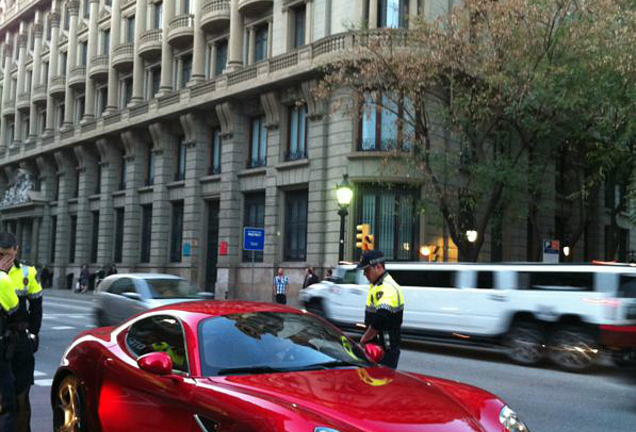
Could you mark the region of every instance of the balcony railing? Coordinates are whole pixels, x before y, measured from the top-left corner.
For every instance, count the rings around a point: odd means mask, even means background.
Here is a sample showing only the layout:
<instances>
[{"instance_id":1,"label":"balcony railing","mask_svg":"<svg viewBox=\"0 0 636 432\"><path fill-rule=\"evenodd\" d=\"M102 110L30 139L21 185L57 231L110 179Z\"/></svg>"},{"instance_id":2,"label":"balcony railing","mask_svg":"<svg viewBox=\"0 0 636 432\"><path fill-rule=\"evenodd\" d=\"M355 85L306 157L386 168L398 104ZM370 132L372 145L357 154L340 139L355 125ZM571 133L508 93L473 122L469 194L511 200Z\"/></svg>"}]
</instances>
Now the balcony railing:
<instances>
[{"instance_id":1,"label":"balcony railing","mask_svg":"<svg viewBox=\"0 0 636 432\"><path fill-rule=\"evenodd\" d=\"M82 65L81 66L77 66L73 68L69 71L68 84L72 87L80 87L85 85L86 77L86 66Z\"/></svg>"},{"instance_id":2,"label":"balcony railing","mask_svg":"<svg viewBox=\"0 0 636 432\"><path fill-rule=\"evenodd\" d=\"M146 31L141 34L139 41L139 52L140 56L150 59L160 56L162 47L162 29L152 29Z\"/></svg>"},{"instance_id":3,"label":"balcony railing","mask_svg":"<svg viewBox=\"0 0 636 432\"><path fill-rule=\"evenodd\" d=\"M179 15L170 20L169 25L169 33L179 28L192 28L194 25L194 15L190 14L185 14L183 15Z\"/></svg>"},{"instance_id":4,"label":"balcony railing","mask_svg":"<svg viewBox=\"0 0 636 432\"><path fill-rule=\"evenodd\" d=\"M174 17L169 23L168 42L173 46L181 48L186 46L192 41L194 34L194 15L190 14L185 14Z\"/></svg>"},{"instance_id":5,"label":"balcony railing","mask_svg":"<svg viewBox=\"0 0 636 432\"><path fill-rule=\"evenodd\" d=\"M109 54L101 54L103 55L98 55L91 58L89 74L92 79L99 80L105 79L108 77L109 69Z\"/></svg>"},{"instance_id":6,"label":"balcony railing","mask_svg":"<svg viewBox=\"0 0 636 432\"><path fill-rule=\"evenodd\" d=\"M117 46L113 51L113 67L120 69L124 69L132 67L134 59L134 47L132 43L124 43Z\"/></svg>"},{"instance_id":7,"label":"balcony railing","mask_svg":"<svg viewBox=\"0 0 636 432\"><path fill-rule=\"evenodd\" d=\"M208 0L203 6L201 12L201 28L206 31L213 32L221 30L229 25L230 17L230 0Z\"/></svg>"},{"instance_id":8,"label":"balcony railing","mask_svg":"<svg viewBox=\"0 0 636 432\"><path fill-rule=\"evenodd\" d=\"M36 103L46 102L47 98L47 84L40 84L33 87L33 91L32 96L33 102Z\"/></svg>"}]
</instances>

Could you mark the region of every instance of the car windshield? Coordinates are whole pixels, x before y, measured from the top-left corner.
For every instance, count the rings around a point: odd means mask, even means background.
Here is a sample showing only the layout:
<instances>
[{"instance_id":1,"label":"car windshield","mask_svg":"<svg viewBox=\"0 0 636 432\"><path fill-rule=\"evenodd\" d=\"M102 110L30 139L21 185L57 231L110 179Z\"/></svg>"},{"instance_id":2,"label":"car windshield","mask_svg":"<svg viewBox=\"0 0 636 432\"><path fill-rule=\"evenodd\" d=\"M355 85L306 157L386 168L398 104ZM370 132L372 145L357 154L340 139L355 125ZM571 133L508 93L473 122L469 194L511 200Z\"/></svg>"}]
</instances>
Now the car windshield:
<instances>
[{"instance_id":1,"label":"car windshield","mask_svg":"<svg viewBox=\"0 0 636 432\"><path fill-rule=\"evenodd\" d=\"M290 313L258 312L227 315L206 319L199 326L199 335L202 372L204 376L230 375L313 370L341 367L365 367L370 365L359 346L337 330L310 315Z\"/></svg>"},{"instance_id":2,"label":"car windshield","mask_svg":"<svg viewBox=\"0 0 636 432\"><path fill-rule=\"evenodd\" d=\"M150 289L152 298L158 299L187 298L196 297L198 291L196 287L190 285L186 280L180 279L147 279L146 281Z\"/></svg>"}]
</instances>

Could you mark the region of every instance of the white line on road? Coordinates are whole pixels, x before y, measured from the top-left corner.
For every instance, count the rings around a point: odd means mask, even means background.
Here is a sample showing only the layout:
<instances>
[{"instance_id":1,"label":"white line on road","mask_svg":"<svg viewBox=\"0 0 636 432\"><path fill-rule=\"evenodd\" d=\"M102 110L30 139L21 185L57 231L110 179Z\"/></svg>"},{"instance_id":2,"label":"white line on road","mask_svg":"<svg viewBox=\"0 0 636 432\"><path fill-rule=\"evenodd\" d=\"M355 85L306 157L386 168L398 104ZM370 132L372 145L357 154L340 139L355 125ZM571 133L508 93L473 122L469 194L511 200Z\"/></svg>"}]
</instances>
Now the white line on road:
<instances>
[{"instance_id":1,"label":"white line on road","mask_svg":"<svg viewBox=\"0 0 636 432\"><path fill-rule=\"evenodd\" d=\"M55 326L50 328L53 330L66 330L75 329L75 327L69 326Z\"/></svg>"},{"instance_id":2,"label":"white line on road","mask_svg":"<svg viewBox=\"0 0 636 432\"><path fill-rule=\"evenodd\" d=\"M53 379L40 379L38 380L34 380L35 385L45 387L50 387L52 384Z\"/></svg>"},{"instance_id":3,"label":"white line on road","mask_svg":"<svg viewBox=\"0 0 636 432\"><path fill-rule=\"evenodd\" d=\"M35 370L34 373L34 377L37 377L46 376L47 374L43 372Z\"/></svg>"}]
</instances>

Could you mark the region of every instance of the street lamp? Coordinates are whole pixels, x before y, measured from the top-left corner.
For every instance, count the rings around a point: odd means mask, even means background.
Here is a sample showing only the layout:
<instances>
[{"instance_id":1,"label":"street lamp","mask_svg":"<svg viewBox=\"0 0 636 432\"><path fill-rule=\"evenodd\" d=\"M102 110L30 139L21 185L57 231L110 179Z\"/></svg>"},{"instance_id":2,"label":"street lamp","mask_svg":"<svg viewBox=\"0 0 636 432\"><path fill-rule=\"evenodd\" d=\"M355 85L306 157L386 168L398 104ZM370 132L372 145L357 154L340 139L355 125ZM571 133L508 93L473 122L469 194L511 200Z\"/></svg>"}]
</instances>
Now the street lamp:
<instances>
[{"instance_id":1,"label":"street lamp","mask_svg":"<svg viewBox=\"0 0 636 432\"><path fill-rule=\"evenodd\" d=\"M466 233L467 239L470 243L474 243L477 239L478 234L476 230L467 230Z\"/></svg>"},{"instance_id":2,"label":"street lamp","mask_svg":"<svg viewBox=\"0 0 636 432\"><path fill-rule=\"evenodd\" d=\"M347 210L353 196L353 190L348 180L348 175L343 173L343 180L337 187L336 192L338 204L340 208L338 212L341 219L340 228L339 260L340 261L344 261L344 246L345 218L348 214Z\"/></svg>"}]
</instances>

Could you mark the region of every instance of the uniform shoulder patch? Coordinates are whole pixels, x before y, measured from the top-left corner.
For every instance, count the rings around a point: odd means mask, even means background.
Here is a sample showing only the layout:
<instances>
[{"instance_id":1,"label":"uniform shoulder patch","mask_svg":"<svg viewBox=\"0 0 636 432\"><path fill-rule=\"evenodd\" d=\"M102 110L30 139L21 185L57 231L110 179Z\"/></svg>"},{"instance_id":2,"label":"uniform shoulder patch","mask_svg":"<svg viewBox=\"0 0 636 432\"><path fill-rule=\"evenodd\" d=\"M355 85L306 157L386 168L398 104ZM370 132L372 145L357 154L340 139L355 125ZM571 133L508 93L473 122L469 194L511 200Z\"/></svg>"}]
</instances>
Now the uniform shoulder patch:
<instances>
[{"instance_id":1,"label":"uniform shoulder patch","mask_svg":"<svg viewBox=\"0 0 636 432\"><path fill-rule=\"evenodd\" d=\"M377 291L375 297L376 297L376 301L378 301L382 298L383 294L383 291Z\"/></svg>"}]
</instances>

